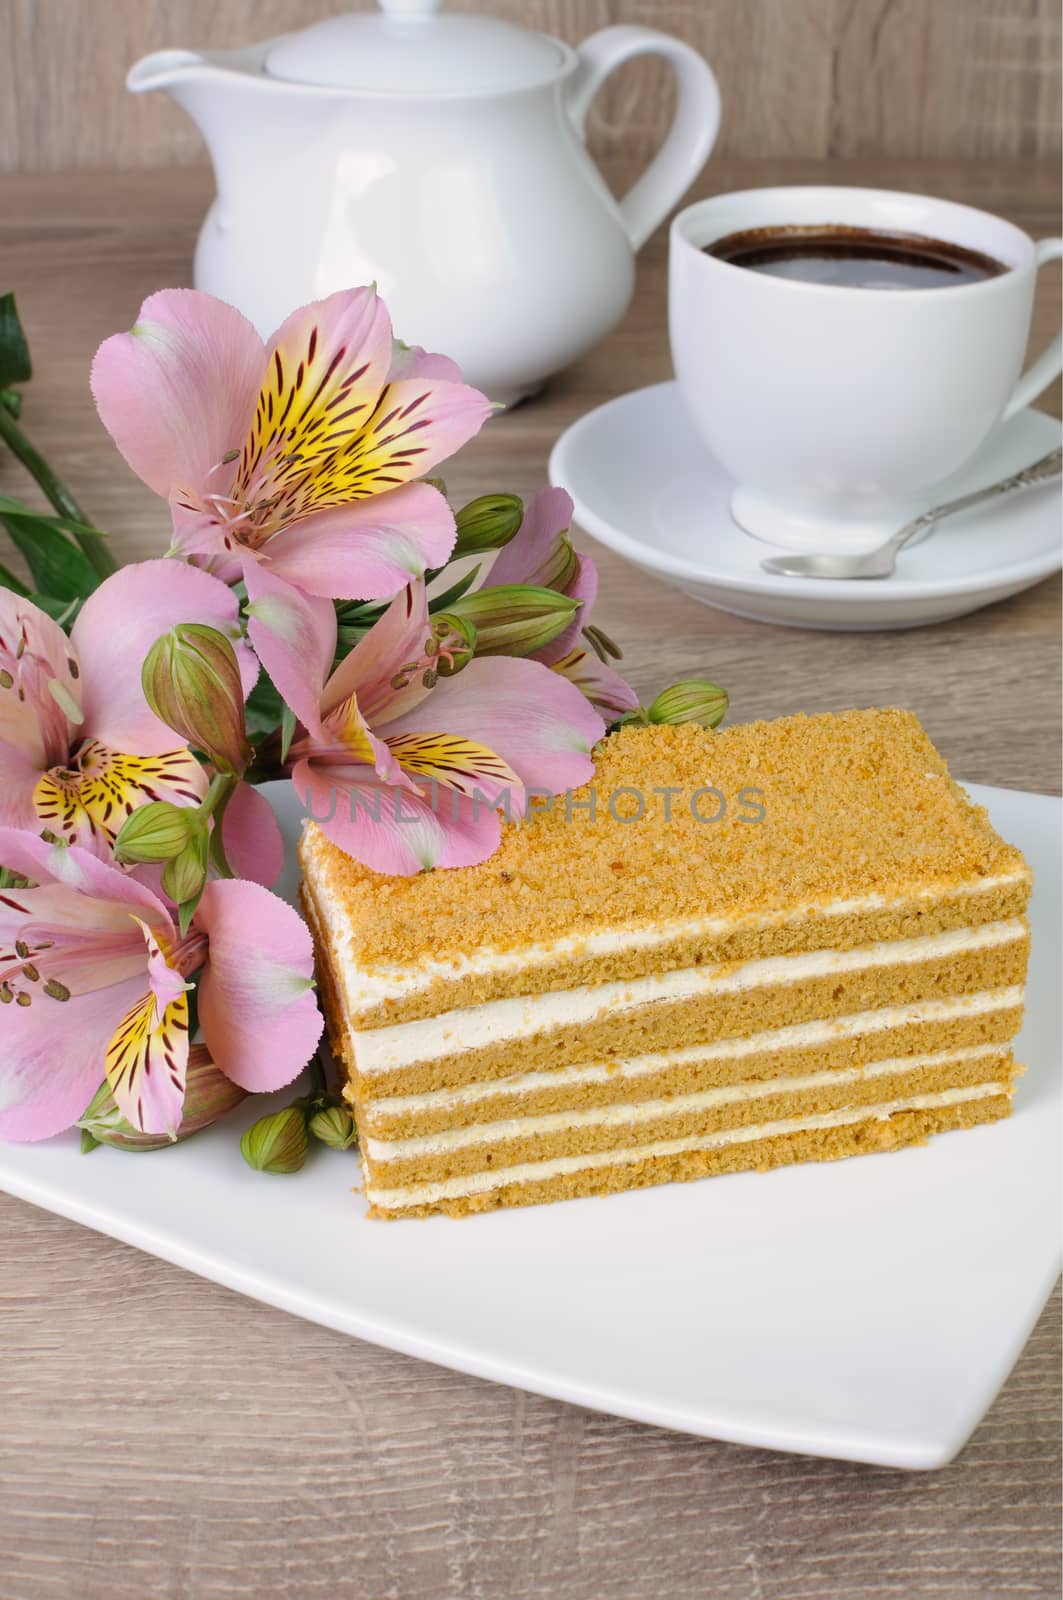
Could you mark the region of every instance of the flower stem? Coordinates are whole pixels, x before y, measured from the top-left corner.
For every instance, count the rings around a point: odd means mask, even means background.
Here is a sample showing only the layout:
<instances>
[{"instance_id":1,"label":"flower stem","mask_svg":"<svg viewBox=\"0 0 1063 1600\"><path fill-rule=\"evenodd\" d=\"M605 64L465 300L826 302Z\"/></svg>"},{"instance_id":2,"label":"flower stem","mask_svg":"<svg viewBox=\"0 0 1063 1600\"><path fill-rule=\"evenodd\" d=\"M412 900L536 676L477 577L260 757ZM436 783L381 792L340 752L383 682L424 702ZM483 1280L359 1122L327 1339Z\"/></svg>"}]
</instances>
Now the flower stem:
<instances>
[{"instance_id":1,"label":"flower stem","mask_svg":"<svg viewBox=\"0 0 1063 1600\"><path fill-rule=\"evenodd\" d=\"M210 850L214 865L223 877L231 878L235 876L227 860L222 839L222 828L225 811L239 781L234 775L216 773L211 779L207 793L198 810L202 818L213 817Z\"/></svg>"},{"instance_id":2,"label":"flower stem","mask_svg":"<svg viewBox=\"0 0 1063 1600\"><path fill-rule=\"evenodd\" d=\"M202 816L208 817L214 814L223 800L227 800L234 786L234 780L230 774L214 773L210 780L207 793L200 805L199 809Z\"/></svg>"},{"instance_id":3,"label":"flower stem","mask_svg":"<svg viewBox=\"0 0 1063 1600\"><path fill-rule=\"evenodd\" d=\"M210 836L210 859L224 878L234 878L235 874L226 855L226 848L221 841L221 826L226 815L226 807L231 801L240 780L234 773L215 773L205 794L199 804L199 813L204 822L211 817L215 823Z\"/></svg>"},{"instance_id":4,"label":"flower stem","mask_svg":"<svg viewBox=\"0 0 1063 1600\"><path fill-rule=\"evenodd\" d=\"M85 524L89 521L76 501L33 445L6 407L0 405L0 436L38 484L56 511L70 520ZM106 543L98 534L83 530L74 532L74 538L101 579L117 571L117 564Z\"/></svg>"}]
</instances>

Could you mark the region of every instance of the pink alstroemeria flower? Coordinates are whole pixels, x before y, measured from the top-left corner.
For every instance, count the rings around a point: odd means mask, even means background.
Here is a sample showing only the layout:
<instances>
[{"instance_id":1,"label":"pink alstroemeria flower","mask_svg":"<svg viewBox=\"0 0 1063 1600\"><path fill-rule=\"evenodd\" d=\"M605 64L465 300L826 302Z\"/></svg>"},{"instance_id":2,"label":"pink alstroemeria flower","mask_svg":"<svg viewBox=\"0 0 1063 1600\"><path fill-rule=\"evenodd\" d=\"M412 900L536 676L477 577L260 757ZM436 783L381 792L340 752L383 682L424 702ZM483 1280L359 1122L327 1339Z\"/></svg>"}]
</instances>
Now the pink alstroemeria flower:
<instances>
[{"instance_id":1,"label":"pink alstroemeria flower","mask_svg":"<svg viewBox=\"0 0 1063 1600\"><path fill-rule=\"evenodd\" d=\"M605 732L602 720L579 691L538 662L500 657L474 659L453 676L439 676L440 659L447 649L434 635L423 584L408 586L330 676L337 636L333 606L295 593L260 569L248 574L249 634L272 680L303 726L292 745L294 788L327 835L350 854L379 872L409 875L425 868L472 865L492 855L500 840L499 805L515 818L525 813L529 791L552 795L587 781L594 770L590 750Z\"/></svg>"},{"instance_id":2,"label":"pink alstroemeria flower","mask_svg":"<svg viewBox=\"0 0 1063 1600\"><path fill-rule=\"evenodd\" d=\"M259 885L233 879L208 883L187 935L181 938L167 908L144 884L77 847L54 845L19 830L0 827L0 864L36 886L0 888L0 1001L3 1047L0 1057L0 1137L13 1140L44 1139L74 1124L105 1076L120 1109L132 1126L146 1132L172 1133L180 1122L189 1047L188 980L198 971L198 1018L212 1061L238 1085L254 1093L277 1089L294 1078L316 1049L323 1025L312 990L312 943L305 925L290 907Z\"/></svg>"},{"instance_id":3,"label":"pink alstroemeria flower","mask_svg":"<svg viewBox=\"0 0 1063 1600\"><path fill-rule=\"evenodd\" d=\"M560 591L582 604L567 629L533 655L575 684L610 722L637 707L639 699L625 679L582 642L582 633L589 623L597 595L598 577L596 565L589 556L576 552L573 573ZM518 534L500 551L485 581L491 586L526 584L559 587L550 580L557 567L557 540L570 529L574 510L571 497L558 487L540 491L527 505Z\"/></svg>"},{"instance_id":4,"label":"pink alstroemeria flower","mask_svg":"<svg viewBox=\"0 0 1063 1600\"><path fill-rule=\"evenodd\" d=\"M195 805L206 791L207 779L196 757L150 709L141 690L141 667L151 644L170 627L193 619L215 627L233 642L246 695L258 677L258 662L240 635L238 600L223 582L179 563L156 560L126 567L107 579L85 602L68 638L52 618L28 601L0 588L0 824L52 833L110 860L115 836L128 815L147 800L161 799ZM249 869L255 846L236 837L252 827L266 826L259 806L242 795L230 828L245 871ZM271 838L263 841L267 867L277 856Z\"/></svg>"},{"instance_id":5,"label":"pink alstroemeria flower","mask_svg":"<svg viewBox=\"0 0 1063 1600\"><path fill-rule=\"evenodd\" d=\"M163 290L145 300L133 331L108 338L98 350L92 370L92 389L101 418L132 469L172 507L176 552L231 582L256 565L311 595L348 599L388 598L449 556L456 530L444 495L419 479L476 433L492 409L483 395L462 383L453 362L412 348L394 352L390 317L374 289L342 291L294 312L265 346L250 323L230 305L194 290Z\"/></svg>"}]
</instances>

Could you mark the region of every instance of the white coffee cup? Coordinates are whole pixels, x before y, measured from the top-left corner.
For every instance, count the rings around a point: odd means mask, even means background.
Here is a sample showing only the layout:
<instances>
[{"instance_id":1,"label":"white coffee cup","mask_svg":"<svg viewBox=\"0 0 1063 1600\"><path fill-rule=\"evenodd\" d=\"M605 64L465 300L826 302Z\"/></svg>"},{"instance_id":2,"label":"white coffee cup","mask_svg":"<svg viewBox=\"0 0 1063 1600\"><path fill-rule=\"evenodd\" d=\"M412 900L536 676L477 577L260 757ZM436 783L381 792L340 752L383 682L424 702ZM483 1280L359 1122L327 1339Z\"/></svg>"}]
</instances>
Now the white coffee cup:
<instances>
[{"instance_id":1,"label":"white coffee cup","mask_svg":"<svg viewBox=\"0 0 1063 1600\"><path fill-rule=\"evenodd\" d=\"M934 487L972 459L996 427L1032 401L1063 369L1063 344L1059 336L1022 377L1038 265L1063 256L1063 239L1033 240L1019 228L987 212L917 194L812 185L725 193L683 209L671 225L669 311L673 362L688 408L712 454L736 481L731 514L746 531L786 548L843 551L870 547L932 501ZM736 231L783 225L843 225L921 235L973 249L1005 265L1002 274L953 286L903 290L823 285L753 271L706 253L706 247Z\"/></svg>"}]
</instances>

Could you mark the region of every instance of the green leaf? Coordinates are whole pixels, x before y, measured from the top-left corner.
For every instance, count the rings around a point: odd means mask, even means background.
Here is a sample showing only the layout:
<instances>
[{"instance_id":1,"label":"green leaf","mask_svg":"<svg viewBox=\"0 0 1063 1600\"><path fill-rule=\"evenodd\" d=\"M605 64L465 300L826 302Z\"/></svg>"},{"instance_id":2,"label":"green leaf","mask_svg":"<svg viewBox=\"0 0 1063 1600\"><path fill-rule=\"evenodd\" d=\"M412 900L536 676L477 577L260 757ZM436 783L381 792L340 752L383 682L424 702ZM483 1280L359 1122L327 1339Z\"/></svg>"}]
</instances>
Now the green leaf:
<instances>
[{"instance_id":1,"label":"green leaf","mask_svg":"<svg viewBox=\"0 0 1063 1600\"><path fill-rule=\"evenodd\" d=\"M369 624L359 626L340 626L337 631L337 648L334 658L332 671L338 666L369 631Z\"/></svg>"},{"instance_id":2,"label":"green leaf","mask_svg":"<svg viewBox=\"0 0 1063 1600\"><path fill-rule=\"evenodd\" d=\"M79 598L67 601L38 593L31 593L28 597L38 608L50 616L68 632L84 602Z\"/></svg>"},{"instance_id":3,"label":"green leaf","mask_svg":"<svg viewBox=\"0 0 1063 1600\"><path fill-rule=\"evenodd\" d=\"M20 580L4 565L0 563L0 586L4 587L23 598L27 598L31 595L29 588Z\"/></svg>"},{"instance_id":4,"label":"green leaf","mask_svg":"<svg viewBox=\"0 0 1063 1600\"><path fill-rule=\"evenodd\" d=\"M282 707L281 724L281 753L280 758L282 763L287 761L291 743L295 730L297 720L295 714L288 705L284 703Z\"/></svg>"},{"instance_id":5,"label":"green leaf","mask_svg":"<svg viewBox=\"0 0 1063 1600\"><path fill-rule=\"evenodd\" d=\"M193 898L182 902L178 907L178 917L179 931L182 938L187 935L191 922L195 914L202 892Z\"/></svg>"},{"instance_id":6,"label":"green leaf","mask_svg":"<svg viewBox=\"0 0 1063 1600\"><path fill-rule=\"evenodd\" d=\"M36 589L55 600L66 602L83 600L99 586L100 577L84 553L44 517L12 517L0 511L0 520L12 541L28 565Z\"/></svg>"},{"instance_id":7,"label":"green leaf","mask_svg":"<svg viewBox=\"0 0 1063 1600\"><path fill-rule=\"evenodd\" d=\"M245 725L249 738L255 741L269 736L280 724L283 707L281 699L271 680L263 669L245 705Z\"/></svg>"},{"instance_id":8,"label":"green leaf","mask_svg":"<svg viewBox=\"0 0 1063 1600\"><path fill-rule=\"evenodd\" d=\"M431 599L429 603L429 610L433 615L439 611L448 609L454 602L466 594L476 579L483 563L479 563L447 590Z\"/></svg>"},{"instance_id":9,"label":"green leaf","mask_svg":"<svg viewBox=\"0 0 1063 1600\"><path fill-rule=\"evenodd\" d=\"M28 381L32 375L32 366L27 342L17 313L14 294L9 292L0 297L0 388L7 388L12 384Z\"/></svg>"},{"instance_id":10,"label":"green leaf","mask_svg":"<svg viewBox=\"0 0 1063 1600\"><path fill-rule=\"evenodd\" d=\"M368 627L382 616L386 606L376 602L337 602L335 606L338 623Z\"/></svg>"},{"instance_id":11,"label":"green leaf","mask_svg":"<svg viewBox=\"0 0 1063 1600\"><path fill-rule=\"evenodd\" d=\"M81 1129L80 1136L80 1154L90 1153L99 1146L100 1142L86 1129Z\"/></svg>"},{"instance_id":12,"label":"green leaf","mask_svg":"<svg viewBox=\"0 0 1063 1600\"><path fill-rule=\"evenodd\" d=\"M107 538L103 531L63 515L44 515L16 498L0 495L0 514L39 522L58 530L91 535L97 538Z\"/></svg>"}]
</instances>

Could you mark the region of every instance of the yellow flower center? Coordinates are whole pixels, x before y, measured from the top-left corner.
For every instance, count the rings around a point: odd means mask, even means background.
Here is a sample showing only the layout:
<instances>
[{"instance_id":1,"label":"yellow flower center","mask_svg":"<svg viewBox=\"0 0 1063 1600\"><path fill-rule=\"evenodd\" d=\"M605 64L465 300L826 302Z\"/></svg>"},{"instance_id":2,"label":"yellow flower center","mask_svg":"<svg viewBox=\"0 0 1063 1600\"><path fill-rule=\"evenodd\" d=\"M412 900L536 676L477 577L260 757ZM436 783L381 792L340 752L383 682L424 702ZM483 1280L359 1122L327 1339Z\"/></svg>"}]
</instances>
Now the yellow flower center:
<instances>
[{"instance_id":1,"label":"yellow flower center","mask_svg":"<svg viewBox=\"0 0 1063 1600\"><path fill-rule=\"evenodd\" d=\"M184 748L151 757L138 757L109 749L97 740L87 740L79 747L66 767L54 767L40 776L33 793L34 810L44 827L67 843L91 843L93 838L104 839L111 847L126 818L139 806L149 801L164 799L195 804L206 790L202 768L190 751Z\"/></svg>"}]
</instances>

